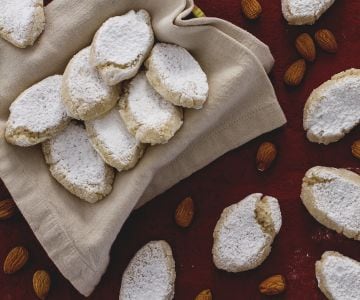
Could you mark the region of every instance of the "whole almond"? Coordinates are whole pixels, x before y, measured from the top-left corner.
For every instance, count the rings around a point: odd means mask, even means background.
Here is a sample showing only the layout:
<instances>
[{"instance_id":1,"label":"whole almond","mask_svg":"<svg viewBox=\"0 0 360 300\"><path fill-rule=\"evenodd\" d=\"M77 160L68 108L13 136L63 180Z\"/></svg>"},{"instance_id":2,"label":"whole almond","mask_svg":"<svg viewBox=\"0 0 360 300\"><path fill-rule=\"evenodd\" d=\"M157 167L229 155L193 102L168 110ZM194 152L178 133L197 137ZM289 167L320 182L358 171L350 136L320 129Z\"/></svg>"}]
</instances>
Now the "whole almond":
<instances>
[{"instance_id":1,"label":"whole almond","mask_svg":"<svg viewBox=\"0 0 360 300\"><path fill-rule=\"evenodd\" d=\"M354 142L352 146L352 153L354 157L360 159L360 140L358 140Z\"/></svg>"},{"instance_id":2,"label":"whole almond","mask_svg":"<svg viewBox=\"0 0 360 300\"><path fill-rule=\"evenodd\" d=\"M212 300L212 294L210 290L211 289L206 289L208 290L205 290L200 293L196 296L195 300Z\"/></svg>"},{"instance_id":3,"label":"whole almond","mask_svg":"<svg viewBox=\"0 0 360 300\"><path fill-rule=\"evenodd\" d=\"M284 77L284 81L287 85L292 86L298 86L302 81L304 77L306 70L306 63L304 59L300 59L296 61L291 65L289 67L285 73Z\"/></svg>"},{"instance_id":4,"label":"whole almond","mask_svg":"<svg viewBox=\"0 0 360 300\"><path fill-rule=\"evenodd\" d=\"M312 62L315 60L316 56L316 50L314 42L312 38L309 34L305 33L304 33L297 37L295 44L297 50L302 57L308 61Z\"/></svg>"},{"instance_id":5,"label":"whole almond","mask_svg":"<svg viewBox=\"0 0 360 300\"><path fill-rule=\"evenodd\" d=\"M29 257L29 253L27 249L23 247L19 246L14 248L8 253L4 263L3 268L4 273L8 274L12 274L16 272L22 268L26 263L27 262Z\"/></svg>"},{"instance_id":6,"label":"whole almond","mask_svg":"<svg viewBox=\"0 0 360 300\"><path fill-rule=\"evenodd\" d=\"M263 142L265 143L261 144L258 150L256 158L256 162L257 168L259 171L263 171L267 170L275 159L277 155L277 150L274 144L269 142Z\"/></svg>"},{"instance_id":7,"label":"whole almond","mask_svg":"<svg viewBox=\"0 0 360 300\"><path fill-rule=\"evenodd\" d=\"M194 206L193 201L191 197L188 197L183 200L180 203L177 207L176 211L175 212L175 220L177 225L184 228L188 227L191 223L193 219L194 213Z\"/></svg>"},{"instance_id":8,"label":"whole almond","mask_svg":"<svg viewBox=\"0 0 360 300\"><path fill-rule=\"evenodd\" d=\"M33 278L33 288L38 298L42 300L46 299L47 296L50 290L51 283L51 279L49 274L45 271L43 270L39 270L34 273Z\"/></svg>"},{"instance_id":9,"label":"whole almond","mask_svg":"<svg viewBox=\"0 0 360 300\"><path fill-rule=\"evenodd\" d=\"M262 12L262 8L260 4L257 0L242 0L241 3L242 10L244 15L249 19L253 20L259 17Z\"/></svg>"},{"instance_id":10,"label":"whole almond","mask_svg":"<svg viewBox=\"0 0 360 300\"><path fill-rule=\"evenodd\" d=\"M17 209L14 201L10 199L6 199L8 200L4 200L0 201L0 220L3 220L8 219L14 215L16 213Z\"/></svg>"},{"instance_id":11,"label":"whole almond","mask_svg":"<svg viewBox=\"0 0 360 300\"><path fill-rule=\"evenodd\" d=\"M259 290L262 294L269 295L276 295L281 293L285 291L286 285L284 276L280 275L275 275L268 278L262 282L259 286Z\"/></svg>"},{"instance_id":12,"label":"whole almond","mask_svg":"<svg viewBox=\"0 0 360 300\"><path fill-rule=\"evenodd\" d=\"M338 49L338 45L335 37L331 31L326 29L319 29L315 34L315 40L318 46L325 51L331 53L336 53Z\"/></svg>"}]
</instances>

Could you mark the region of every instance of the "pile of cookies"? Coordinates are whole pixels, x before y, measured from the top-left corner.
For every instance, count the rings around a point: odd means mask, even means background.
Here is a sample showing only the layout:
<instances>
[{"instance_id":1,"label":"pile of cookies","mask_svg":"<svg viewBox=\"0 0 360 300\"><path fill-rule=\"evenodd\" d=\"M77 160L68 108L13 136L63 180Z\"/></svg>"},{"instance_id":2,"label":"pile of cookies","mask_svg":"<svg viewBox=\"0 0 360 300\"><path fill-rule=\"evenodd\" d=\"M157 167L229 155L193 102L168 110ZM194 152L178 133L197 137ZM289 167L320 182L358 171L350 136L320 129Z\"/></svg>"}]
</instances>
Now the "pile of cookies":
<instances>
[{"instance_id":1,"label":"pile of cookies","mask_svg":"<svg viewBox=\"0 0 360 300\"><path fill-rule=\"evenodd\" d=\"M201 109L208 97L209 88L207 78L199 64L186 49L172 44L156 43L149 13L144 10L136 11L131 11L124 15L110 18L97 31L91 45L80 51L70 60L63 75L50 76L32 86L19 95L10 107L10 114L6 126L5 137L8 142L18 146L27 147L41 143L46 161L54 178L69 191L78 197L91 203L102 199L111 192L115 174L114 168L120 172L133 168L143 155L146 146L167 143L183 125L183 108Z\"/></svg>"}]
</instances>

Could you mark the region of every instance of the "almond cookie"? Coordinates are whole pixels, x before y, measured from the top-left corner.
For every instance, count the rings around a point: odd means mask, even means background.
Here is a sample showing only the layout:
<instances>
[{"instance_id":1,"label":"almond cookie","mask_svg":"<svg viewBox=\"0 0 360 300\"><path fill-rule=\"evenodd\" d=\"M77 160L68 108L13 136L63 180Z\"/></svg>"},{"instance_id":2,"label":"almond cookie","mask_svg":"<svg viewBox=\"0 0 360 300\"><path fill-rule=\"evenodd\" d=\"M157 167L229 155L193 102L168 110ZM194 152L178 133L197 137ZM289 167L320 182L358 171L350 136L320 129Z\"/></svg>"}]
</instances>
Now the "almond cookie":
<instances>
[{"instance_id":1,"label":"almond cookie","mask_svg":"<svg viewBox=\"0 0 360 300\"><path fill-rule=\"evenodd\" d=\"M317 261L315 266L316 272L316 276L320 290L322 291L329 300L351 300L360 299L360 262L359 262L334 251L327 251L322 255L321 260Z\"/></svg>"},{"instance_id":2,"label":"almond cookie","mask_svg":"<svg viewBox=\"0 0 360 300\"><path fill-rule=\"evenodd\" d=\"M338 141L342 138L360 122L360 69L350 69L333 76L330 80L324 83L313 91L306 103L304 110L303 124L304 128L307 132L307 137L310 141L327 145L327 144Z\"/></svg>"},{"instance_id":3,"label":"almond cookie","mask_svg":"<svg viewBox=\"0 0 360 300\"><path fill-rule=\"evenodd\" d=\"M68 116L64 105L61 100L61 94L60 92L62 80L62 75L53 75L37 83L29 88L19 95L15 101L10 105L10 115L6 124L5 135L7 142L23 147L30 146L40 143L56 135L66 127L70 121L70 117Z\"/></svg>"},{"instance_id":4,"label":"almond cookie","mask_svg":"<svg viewBox=\"0 0 360 300\"><path fill-rule=\"evenodd\" d=\"M117 109L113 109L107 114L95 120L85 122L86 128L93 146L106 163L114 167L119 171L126 170L133 168L142 156L145 148L145 145L136 140L134 136L128 131Z\"/></svg>"},{"instance_id":5,"label":"almond cookie","mask_svg":"<svg viewBox=\"0 0 360 300\"><path fill-rule=\"evenodd\" d=\"M119 92L117 87L109 87L102 79L97 70L90 65L89 62L90 47L87 47L76 54L70 61L65 70L62 88L62 99L70 115L76 119L85 120L95 119L113 108L116 104L119 97Z\"/></svg>"},{"instance_id":6,"label":"almond cookie","mask_svg":"<svg viewBox=\"0 0 360 300\"><path fill-rule=\"evenodd\" d=\"M214 242L212 251L214 264L220 269L230 272L243 272L260 266L270 253L272 244L282 225L282 219L279 205L277 199L269 196L264 196L259 193L255 193L248 196L238 203L225 208L220 218L217 223L213 234Z\"/></svg>"},{"instance_id":7,"label":"almond cookie","mask_svg":"<svg viewBox=\"0 0 360 300\"><path fill-rule=\"evenodd\" d=\"M65 130L55 137L43 143L43 151L46 161L49 165L52 176L71 193L83 200L92 203L102 199L111 192L114 178L114 169L106 165L98 153L93 148L90 142L85 129L82 124L72 121Z\"/></svg>"},{"instance_id":8,"label":"almond cookie","mask_svg":"<svg viewBox=\"0 0 360 300\"><path fill-rule=\"evenodd\" d=\"M318 222L331 229L343 234L350 239L360 240L360 176L353 172L343 169L330 168L317 166L307 171L303 180L301 195L302 201L309 212Z\"/></svg>"},{"instance_id":9,"label":"almond cookie","mask_svg":"<svg viewBox=\"0 0 360 300\"><path fill-rule=\"evenodd\" d=\"M208 97L209 87L206 74L204 73L199 64L186 49L176 45L159 43L154 46L148 59L145 63L148 70L146 75L150 83L156 91L168 101L176 105L191 108L200 109Z\"/></svg>"},{"instance_id":10,"label":"almond cookie","mask_svg":"<svg viewBox=\"0 0 360 300\"><path fill-rule=\"evenodd\" d=\"M21 48L25 48L34 44L34 43L44 29L45 25L45 18L43 4L43 0L0 0L0 36L11 43L15 46Z\"/></svg>"},{"instance_id":11,"label":"almond cookie","mask_svg":"<svg viewBox=\"0 0 360 300\"><path fill-rule=\"evenodd\" d=\"M174 295L176 273L175 270L175 263L171 248L166 241L152 241L147 244L138 251L127 267L123 275L120 291L119 300L142 300L146 299L157 300L169 300L173 299Z\"/></svg>"},{"instance_id":12,"label":"almond cookie","mask_svg":"<svg viewBox=\"0 0 360 300\"><path fill-rule=\"evenodd\" d=\"M156 144L163 144L168 142L182 125L183 112L181 108L175 106L162 98L152 87L148 82L144 72L140 72L135 78L130 81L126 87L123 95L120 100L120 114L128 129L137 139L143 143Z\"/></svg>"},{"instance_id":13,"label":"almond cookie","mask_svg":"<svg viewBox=\"0 0 360 300\"><path fill-rule=\"evenodd\" d=\"M151 25L151 18L147 11L143 10L136 12L133 10L122 16L118 16L108 19L100 28L97 32L92 43L90 60L92 65L97 68L103 79L110 86L115 85L122 81L129 79L135 76L145 59L148 55L154 43L154 34Z\"/></svg>"},{"instance_id":14,"label":"almond cookie","mask_svg":"<svg viewBox=\"0 0 360 300\"><path fill-rule=\"evenodd\" d=\"M282 11L285 18L290 25L307 25L305 24L311 25L315 23L321 16L336 0L282 0Z\"/></svg>"}]
</instances>

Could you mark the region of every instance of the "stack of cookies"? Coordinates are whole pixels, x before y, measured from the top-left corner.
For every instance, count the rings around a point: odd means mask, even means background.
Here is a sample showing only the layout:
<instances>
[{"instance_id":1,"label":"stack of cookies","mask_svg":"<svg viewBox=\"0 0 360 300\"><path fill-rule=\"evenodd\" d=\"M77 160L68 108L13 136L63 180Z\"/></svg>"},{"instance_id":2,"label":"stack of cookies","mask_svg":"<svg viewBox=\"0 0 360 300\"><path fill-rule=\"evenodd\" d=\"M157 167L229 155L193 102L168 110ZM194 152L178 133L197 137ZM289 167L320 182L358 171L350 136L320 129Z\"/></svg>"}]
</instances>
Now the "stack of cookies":
<instances>
[{"instance_id":1,"label":"stack of cookies","mask_svg":"<svg viewBox=\"0 0 360 300\"><path fill-rule=\"evenodd\" d=\"M43 152L52 176L70 192L83 200L93 203L104 198L111 192L115 174L114 168L120 172L134 168L144 153L146 146L167 143L183 125L183 108L201 109L207 99L209 90L207 77L198 63L186 49L172 44L156 43L149 13L143 10L137 12L131 11L124 15L110 18L98 30L91 45L75 54L68 64L63 75L56 75L46 78L27 89L12 103L5 133L6 142L19 146L26 147L42 143Z\"/></svg>"}]
</instances>

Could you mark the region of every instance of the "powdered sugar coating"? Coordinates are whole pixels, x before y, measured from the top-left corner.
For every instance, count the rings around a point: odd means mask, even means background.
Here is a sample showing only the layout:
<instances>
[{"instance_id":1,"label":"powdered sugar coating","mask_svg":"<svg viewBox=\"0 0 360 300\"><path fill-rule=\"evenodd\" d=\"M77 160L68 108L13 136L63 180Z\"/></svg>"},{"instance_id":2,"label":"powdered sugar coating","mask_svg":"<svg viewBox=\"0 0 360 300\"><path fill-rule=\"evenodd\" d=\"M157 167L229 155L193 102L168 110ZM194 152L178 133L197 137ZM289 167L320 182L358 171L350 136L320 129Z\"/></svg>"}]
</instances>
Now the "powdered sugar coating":
<instances>
[{"instance_id":1,"label":"powdered sugar coating","mask_svg":"<svg viewBox=\"0 0 360 300\"><path fill-rule=\"evenodd\" d=\"M174 296L174 286L176 274L175 271L175 263L170 246L164 241L152 241L139 250L129 264L123 275L120 293L119 300L142 300L146 299L159 300L171 300Z\"/></svg>"},{"instance_id":2,"label":"powdered sugar coating","mask_svg":"<svg viewBox=\"0 0 360 300\"><path fill-rule=\"evenodd\" d=\"M319 287L329 300L353 300L360 299L360 263L357 261L343 255L337 252L327 251L322 256L321 260L316 262L316 278L317 278Z\"/></svg>"},{"instance_id":3,"label":"powdered sugar coating","mask_svg":"<svg viewBox=\"0 0 360 300\"><path fill-rule=\"evenodd\" d=\"M64 131L52 139L47 141L43 145L43 151L47 162L50 166L50 171L54 178L73 194L86 201L93 203L103 198L111 192L114 175L113 169L106 165L102 159L93 148L90 142L84 127L80 124L73 122Z\"/></svg>"},{"instance_id":4,"label":"powdered sugar coating","mask_svg":"<svg viewBox=\"0 0 360 300\"><path fill-rule=\"evenodd\" d=\"M145 146L135 139L135 138L127 129L117 109L113 109L106 115L94 120L85 122L86 128L92 144L95 149L105 161L105 162L114 167L119 171L127 170L135 166L143 153Z\"/></svg>"},{"instance_id":5,"label":"powdered sugar coating","mask_svg":"<svg viewBox=\"0 0 360 300\"><path fill-rule=\"evenodd\" d=\"M303 180L301 199L308 210L318 222L329 228L341 233L350 238L360 240L360 176L355 173L344 169L340 169L323 167L314 167L307 171Z\"/></svg>"},{"instance_id":6,"label":"powdered sugar coating","mask_svg":"<svg viewBox=\"0 0 360 300\"><path fill-rule=\"evenodd\" d=\"M109 19L102 25L95 35L91 48L91 64L98 69L105 82L109 85L114 85L124 80L134 77L153 46L154 40L154 36L151 24L150 15L144 9L137 12L131 10L126 14L121 16L117 16Z\"/></svg>"},{"instance_id":7,"label":"powdered sugar coating","mask_svg":"<svg viewBox=\"0 0 360 300\"><path fill-rule=\"evenodd\" d=\"M274 237L270 233L266 232L256 218L255 210L257 204L262 198L262 194L257 193L248 196L240 202L225 208L215 228L213 236L214 242L212 253L214 262L217 268L225 270L229 272L239 272L249 270L258 266L264 261L271 251L271 246ZM276 221L272 225L277 233L282 222L278 219L281 214L278 206L273 202L278 200L268 197L267 201L270 207L270 212L271 218Z\"/></svg>"},{"instance_id":8,"label":"powdered sugar coating","mask_svg":"<svg viewBox=\"0 0 360 300\"><path fill-rule=\"evenodd\" d=\"M76 54L71 60L65 70L62 88L62 97L65 105L70 115L75 118L83 120L93 119L105 113L115 106L119 96L117 87L109 87L102 79L97 70L89 64L90 47L87 47Z\"/></svg>"},{"instance_id":9,"label":"powdered sugar coating","mask_svg":"<svg viewBox=\"0 0 360 300\"><path fill-rule=\"evenodd\" d=\"M327 144L338 141L340 139L360 122L360 69L351 69L333 76L332 79L326 82L313 91L306 103L304 110L304 129L307 130L307 136L310 141L320 143Z\"/></svg>"},{"instance_id":10,"label":"powdered sugar coating","mask_svg":"<svg viewBox=\"0 0 360 300\"><path fill-rule=\"evenodd\" d=\"M10 115L6 127L5 136L8 142L21 146L30 146L44 141L55 135L66 127L70 119L62 102L60 92L62 80L62 75L53 75L35 84L20 94L16 100L10 105Z\"/></svg>"},{"instance_id":11,"label":"powdered sugar coating","mask_svg":"<svg viewBox=\"0 0 360 300\"><path fill-rule=\"evenodd\" d=\"M282 11L285 18L289 23L289 24L296 25L314 24L320 17L336 0L282 0Z\"/></svg>"},{"instance_id":12,"label":"powdered sugar coating","mask_svg":"<svg viewBox=\"0 0 360 300\"><path fill-rule=\"evenodd\" d=\"M137 76L130 81L120 102L120 113L128 129L140 142L153 144L166 143L170 139L183 124L182 118L183 114L181 108L176 107L161 97L151 86L148 82L144 72L140 72Z\"/></svg>"},{"instance_id":13,"label":"powdered sugar coating","mask_svg":"<svg viewBox=\"0 0 360 300\"><path fill-rule=\"evenodd\" d=\"M149 58L146 62L147 71L146 75L150 83L158 93L173 104L185 107L198 109L202 107L208 96L209 88L206 75L201 68L199 64L186 49L176 45L161 43L157 43L152 50Z\"/></svg>"},{"instance_id":14,"label":"powdered sugar coating","mask_svg":"<svg viewBox=\"0 0 360 300\"><path fill-rule=\"evenodd\" d=\"M18 47L23 48L33 44L44 29L45 23L45 17L43 7L43 0L0 0L0 36Z\"/></svg>"}]
</instances>

